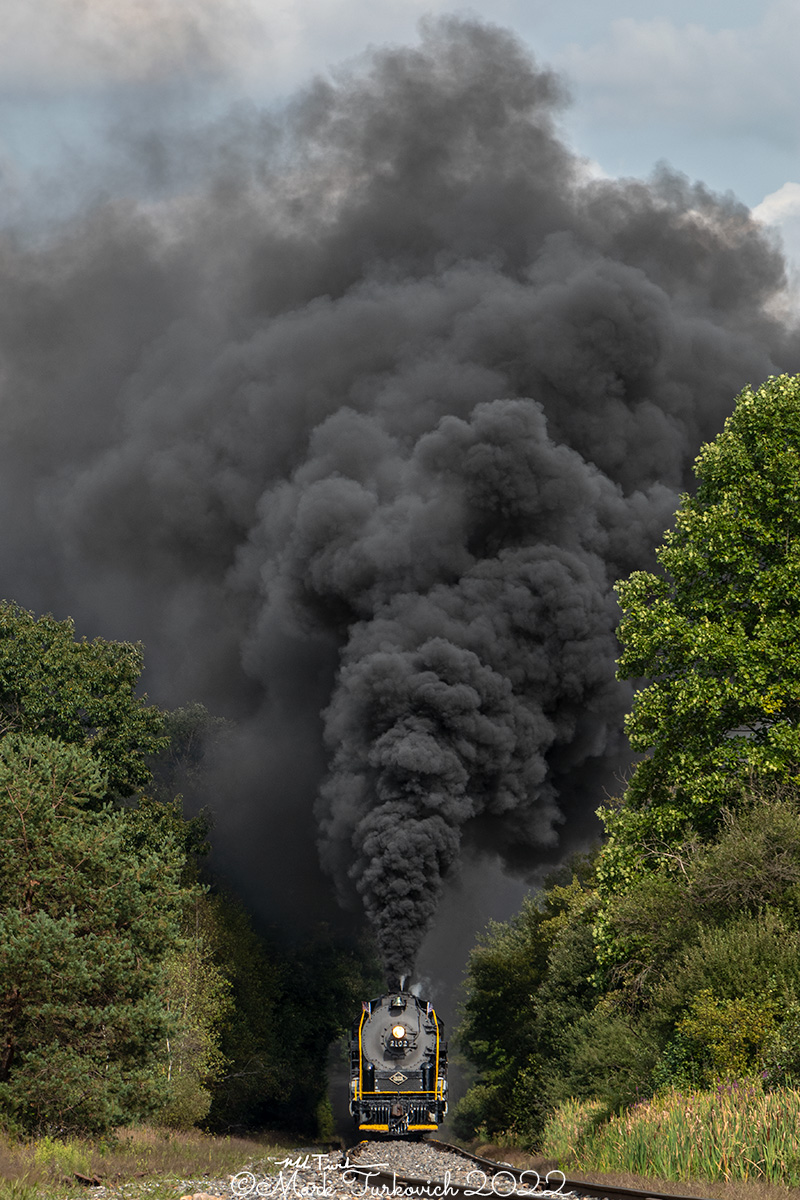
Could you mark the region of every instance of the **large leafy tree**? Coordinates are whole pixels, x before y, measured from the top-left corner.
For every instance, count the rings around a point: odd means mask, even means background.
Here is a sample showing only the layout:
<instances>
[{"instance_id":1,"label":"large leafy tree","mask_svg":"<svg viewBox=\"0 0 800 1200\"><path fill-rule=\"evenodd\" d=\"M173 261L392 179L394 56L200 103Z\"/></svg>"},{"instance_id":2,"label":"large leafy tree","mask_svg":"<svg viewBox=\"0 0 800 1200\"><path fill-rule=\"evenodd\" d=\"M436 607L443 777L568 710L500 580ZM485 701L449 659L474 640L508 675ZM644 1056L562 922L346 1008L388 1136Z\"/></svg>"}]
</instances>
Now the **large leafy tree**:
<instances>
[{"instance_id":1,"label":"large leafy tree","mask_svg":"<svg viewBox=\"0 0 800 1200\"><path fill-rule=\"evenodd\" d=\"M648 681L638 692L626 727L634 749L646 755L637 765L622 804L604 813L610 837L599 872L606 888L623 888L642 861L692 830L707 837L716 829L722 809L736 801L748 779L795 778L800 768L800 377L781 376L741 393L721 435L702 449L695 466L700 485L694 495L682 497L674 528L657 554L662 573L637 572L617 587L624 614L618 633L623 647L618 670L622 678L643 677Z\"/></svg>"},{"instance_id":2,"label":"large leafy tree","mask_svg":"<svg viewBox=\"0 0 800 1200\"><path fill-rule=\"evenodd\" d=\"M12 731L39 734L85 747L103 767L110 795L128 796L151 781L146 758L165 746L163 713L135 694L143 666L141 646L120 642L76 640L72 620L58 621L48 615L38 618L13 603L0 600L0 733Z\"/></svg>"}]
</instances>

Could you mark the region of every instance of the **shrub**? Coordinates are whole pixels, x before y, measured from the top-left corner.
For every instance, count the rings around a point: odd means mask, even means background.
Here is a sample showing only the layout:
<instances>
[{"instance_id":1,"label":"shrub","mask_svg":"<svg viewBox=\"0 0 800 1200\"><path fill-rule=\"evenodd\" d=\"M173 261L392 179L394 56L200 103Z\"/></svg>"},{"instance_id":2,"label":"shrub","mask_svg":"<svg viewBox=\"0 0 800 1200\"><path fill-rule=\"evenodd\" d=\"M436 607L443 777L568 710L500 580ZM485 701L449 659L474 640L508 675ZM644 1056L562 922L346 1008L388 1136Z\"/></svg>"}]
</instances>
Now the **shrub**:
<instances>
[{"instance_id":1,"label":"shrub","mask_svg":"<svg viewBox=\"0 0 800 1200\"><path fill-rule=\"evenodd\" d=\"M707 1064L706 1075L730 1078L743 1078L760 1072L766 1045L776 1032L776 1003L768 997L739 997L731 999L717 999L709 989L703 989L694 999L688 1012L678 1023L677 1032L685 1037L696 1058ZM711 1082L707 1077L703 1082Z\"/></svg>"}]
</instances>

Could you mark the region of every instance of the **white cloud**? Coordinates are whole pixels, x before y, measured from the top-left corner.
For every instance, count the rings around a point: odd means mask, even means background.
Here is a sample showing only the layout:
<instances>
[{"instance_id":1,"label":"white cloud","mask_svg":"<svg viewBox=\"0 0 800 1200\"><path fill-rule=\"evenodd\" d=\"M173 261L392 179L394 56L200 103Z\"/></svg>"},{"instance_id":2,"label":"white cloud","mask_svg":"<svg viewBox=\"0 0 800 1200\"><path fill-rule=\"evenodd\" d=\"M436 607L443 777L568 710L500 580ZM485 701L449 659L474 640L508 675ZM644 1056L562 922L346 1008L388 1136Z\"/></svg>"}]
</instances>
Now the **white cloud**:
<instances>
[{"instance_id":1,"label":"white cloud","mask_svg":"<svg viewBox=\"0 0 800 1200\"><path fill-rule=\"evenodd\" d=\"M370 45L413 44L418 40L418 24L422 17L451 11L459 7L456 0L341 0L251 0L266 32L263 59L251 58L245 69L249 85L264 92L291 89L306 82L315 73L358 56Z\"/></svg>"},{"instance_id":2,"label":"white cloud","mask_svg":"<svg viewBox=\"0 0 800 1200\"><path fill-rule=\"evenodd\" d=\"M800 182L787 182L780 188L766 196L752 211L753 216L760 222L779 233L797 284L800 274Z\"/></svg>"},{"instance_id":3,"label":"white cloud","mask_svg":"<svg viewBox=\"0 0 800 1200\"><path fill-rule=\"evenodd\" d=\"M369 44L416 41L416 26L422 15L453 10L453 0L286 0L16 0L5 0L0 55L0 95L68 92L166 81L172 73L186 80L220 73L239 77L243 84L267 95L290 90L327 65L358 54Z\"/></svg>"},{"instance_id":4,"label":"white cloud","mask_svg":"<svg viewBox=\"0 0 800 1200\"><path fill-rule=\"evenodd\" d=\"M800 8L794 0L774 0L764 6L760 21L751 26L714 29L692 22L680 25L662 17L644 20L627 17L613 21L606 36L588 47L572 42L557 57L558 64L571 76L595 108L594 120L611 119L639 125L651 122L691 122L695 127L753 134L783 142L797 138L796 114L800 96L800 79L796 67L796 48L800 34Z\"/></svg>"},{"instance_id":5,"label":"white cloud","mask_svg":"<svg viewBox=\"0 0 800 1200\"><path fill-rule=\"evenodd\" d=\"M173 72L189 78L224 71L262 40L265 31L247 0L35 0L7 0L3 7L3 32L0 41L0 75L3 93L56 92L63 89L86 90L110 85L161 82Z\"/></svg>"},{"instance_id":6,"label":"white cloud","mask_svg":"<svg viewBox=\"0 0 800 1200\"><path fill-rule=\"evenodd\" d=\"M314 72L361 52L368 44L414 41L420 16L468 8L486 19L510 22L535 43L542 5L531 0L475 0L466 6L459 0L238 0L5 0L0 48L0 91L53 92L162 81L172 73L190 79L218 72L239 76L246 87L266 95L292 89ZM795 112L800 88L792 56L800 34L800 9L795 0L772 0L763 7L761 22L751 28L734 27L736 9L731 10L732 27L713 30L700 23L677 24L661 17L610 20L606 34L591 44L573 41L550 58L590 94L598 116L642 122L664 113L706 121L764 124L764 114ZM573 20L560 29L590 27L579 16L584 0L570 0ZM638 10L652 12L650 0Z\"/></svg>"},{"instance_id":7,"label":"white cloud","mask_svg":"<svg viewBox=\"0 0 800 1200\"><path fill-rule=\"evenodd\" d=\"M761 222L772 225L780 225L785 222L800 221L800 183L792 182L786 182L781 188L765 197L752 211L754 216Z\"/></svg>"}]
</instances>

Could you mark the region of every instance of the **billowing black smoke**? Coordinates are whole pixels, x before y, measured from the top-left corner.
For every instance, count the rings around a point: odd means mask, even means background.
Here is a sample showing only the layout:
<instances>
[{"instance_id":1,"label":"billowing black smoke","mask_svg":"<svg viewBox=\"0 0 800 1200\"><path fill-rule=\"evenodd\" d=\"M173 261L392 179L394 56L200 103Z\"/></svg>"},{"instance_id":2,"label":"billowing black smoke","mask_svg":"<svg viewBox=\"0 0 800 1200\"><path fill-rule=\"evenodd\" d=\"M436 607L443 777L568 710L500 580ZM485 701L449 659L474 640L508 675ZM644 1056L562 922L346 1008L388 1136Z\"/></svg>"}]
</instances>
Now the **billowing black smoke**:
<instances>
[{"instance_id":1,"label":"billowing black smoke","mask_svg":"<svg viewBox=\"0 0 800 1200\"><path fill-rule=\"evenodd\" d=\"M503 31L452 18L425 26L418 48L375 52L357 72L313 85L278 116L240 110L213 128L137 141L131 133L126 181L142 170L147 203L113 194L34 246L7 233L0 249L3 432L0 485L3 592L34 608L74 613L85 631L146 642L152 694L163 703L199 699L240 722L216 779L217 832L237 873L295 911L319 896L308 848L317 829L322 860L344 896L359 892L391 971L408 971L461 846L489 848L517 869L532 866L564 834L584 830L611 768L620 761L626 691L614 682L614 578L648 562L701 442L715 434L742 384L799 365L793 343L768 308L783 286L782 261L738 204L663 170L649 183L593 180L556 134L563 87Z\"/></svg>"},{"instance_id":2,"label":"billowing black smoke","mask_svg":"<svg viewBox=\"0 0 800 1200\"><path fill-rule=\"evenodd\" d=\"M302 569L327 582L334 603L345 592L356 613L325 722L332 770L322 790L323 853L338 878L354 878L389 966L397 974L410 970L423 932L435 913L442 879L459 855L462 832L476 817L491 817L495 836L529 857L556 839L555 827L566 818L559 808L560 776L617 749L622 697L614 682L614 616L610 585L629 555L645 558L654 530L642 530L641 509L663 526L669 506L659 485L626 499L621 488L570 448L551 441L541 406L532 399L478 403L467 419L448 415L407 449L388 445L362 416L340 414L325 428L326 474L315 484L306 476L296 498L303 507ZM334 473L331 455L337 438L350 459L347 473ZM369 450L358 473L351 450L360 440ZM380 549L382 570L368 569L372 546Z\"/></svg>"}]
</instances>

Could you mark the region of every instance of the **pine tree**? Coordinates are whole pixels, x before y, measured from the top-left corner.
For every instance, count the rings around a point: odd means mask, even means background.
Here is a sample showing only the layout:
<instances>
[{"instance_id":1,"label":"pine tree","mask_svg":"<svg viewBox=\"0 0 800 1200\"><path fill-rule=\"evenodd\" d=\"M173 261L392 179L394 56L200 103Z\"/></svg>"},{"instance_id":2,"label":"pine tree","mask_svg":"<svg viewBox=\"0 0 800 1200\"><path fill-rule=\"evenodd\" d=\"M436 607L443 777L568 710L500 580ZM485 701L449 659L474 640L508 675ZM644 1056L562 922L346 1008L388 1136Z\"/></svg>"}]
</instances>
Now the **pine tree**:
<instances>
[{"instance_id":1,"label":"pine tree","mask_svg":"<svg viewBox=\"0 0 800 1200\"><path fill-rule=\"evenodd\" d=\"M24 1130L100 1130L147 1114L163 1103L163 1072L158 1061L170 1026L161 993L163 956L179 942L182 852L175 839L163 838L157 851L151 847L132 854L127 843L125 812L103 803L108 781L89 749L41 736L10 734L0 741L0 1038L0 1109L6 1124Z\"/></svg>"}]
</instances>

